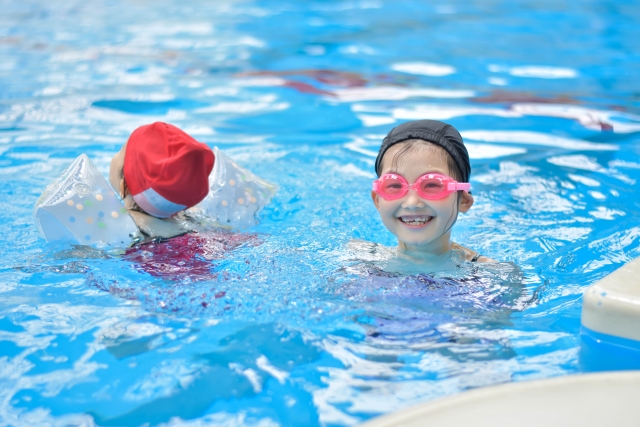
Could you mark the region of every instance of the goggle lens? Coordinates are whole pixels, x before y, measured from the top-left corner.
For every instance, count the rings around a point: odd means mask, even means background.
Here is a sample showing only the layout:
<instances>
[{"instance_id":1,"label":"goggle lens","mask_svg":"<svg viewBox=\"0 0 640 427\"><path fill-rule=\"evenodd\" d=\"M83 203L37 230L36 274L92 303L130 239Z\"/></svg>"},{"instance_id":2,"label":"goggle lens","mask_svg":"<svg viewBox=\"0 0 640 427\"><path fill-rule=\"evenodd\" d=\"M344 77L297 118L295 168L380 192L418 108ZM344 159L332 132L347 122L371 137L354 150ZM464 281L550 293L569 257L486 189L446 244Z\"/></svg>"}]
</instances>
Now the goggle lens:
<instances>
[{"instance_id":1,"label":"goggle lens","mask_svg":"<svg viewBox=\"0 0 640 427\"><path fill-rule=\"evenodd\" d=\"M385 195L391 198L402 197L406 191L406 183L399 179L395 178L387 178L381 182L379 189Z\"/></svg>"},{"instance_id":2,"label":"goggle lens","mask_svg":"<svg viewBox=\"0 0 640 427\"><path fill-rule=\"evenodd\" d=\"M425 178L419 182L419 186L417 190L420 195L427 196L431 196L431 197L440 195L441 193L445 191L445 186L441 179L433 178Z\"/></svg>"}]
</instances>

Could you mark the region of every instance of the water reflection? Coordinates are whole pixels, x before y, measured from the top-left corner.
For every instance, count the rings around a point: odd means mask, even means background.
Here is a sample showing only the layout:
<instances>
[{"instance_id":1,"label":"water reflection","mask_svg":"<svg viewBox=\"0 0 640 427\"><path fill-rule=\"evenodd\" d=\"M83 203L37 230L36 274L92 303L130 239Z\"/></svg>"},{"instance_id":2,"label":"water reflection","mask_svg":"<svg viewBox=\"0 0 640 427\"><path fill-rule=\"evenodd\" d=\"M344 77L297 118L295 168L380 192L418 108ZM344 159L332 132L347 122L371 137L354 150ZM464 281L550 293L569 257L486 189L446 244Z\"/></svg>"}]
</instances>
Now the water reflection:
<instances>
[{"instance_id":1,"label":"water reflection","mask_svg":"<svg viewBox=\"0 0 640 427\"><path fill-rule=\"evenodd\" d=\"M375 415L470 388L502 382L564 375L581 371L577 356L581 294L588 284L639 254L637 183L640 177L636 82L628 77L637 60L638 14L633 4L598 2L559 16L548 3L472 2L432 5L412 2L332 1L313 4L239 1L186 3L160 0L154 4L12 2L0 17L0 215L3 225L0 276L0 417L8 425L208 425L354 425ZM76 156L85 151L105 173L111 156L135 127L157 120L173 122L210 145L219 145L255 173L281 185L260 226L244 234L217 233L119 253L82 247L45 247L30 219L37 194ZM379 222L369 196L375 158L382 136L403 120L427 117L445 119L464 132L473 162L472 184L477 205L459 220L454 238L502 262L492 270L451 267L440 275L431 270L400 271L391 259L355 257L349 243L358 239L391 247L395 241Z\"/></svg>"}]
</instances>

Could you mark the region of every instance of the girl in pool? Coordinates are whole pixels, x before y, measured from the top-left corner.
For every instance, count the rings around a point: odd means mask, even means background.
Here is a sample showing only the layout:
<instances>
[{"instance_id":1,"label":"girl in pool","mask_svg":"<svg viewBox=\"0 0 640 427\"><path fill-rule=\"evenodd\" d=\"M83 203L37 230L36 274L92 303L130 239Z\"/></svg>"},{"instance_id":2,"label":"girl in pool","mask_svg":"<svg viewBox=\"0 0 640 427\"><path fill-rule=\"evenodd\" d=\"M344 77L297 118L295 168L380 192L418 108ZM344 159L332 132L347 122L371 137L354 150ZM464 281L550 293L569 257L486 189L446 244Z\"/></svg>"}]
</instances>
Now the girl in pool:
<instances>
[{"instance_id":1,"label":"girl in pool","mask_svg":"<svg viewBox=\"0 0 640 427\"><path fill-rule=\"evenodd\" d=\"M374 181L371 196L385 227L398 238L398 253L417 261L436 261L451 253L464 260L472 262L491 262L492 260L472 250L451 241L451 231L459 213L466 213L473 205L474 199L469 190L470 163L468 153L458 131L450 125L435 120L421 120L402 124L392 129L382 142L375 165L378 178Z\"/></svg>"},{"instance_id":2,"label":"girl in pool","mask_svg":"<svg viewBox=\"0 0 640 427\"><path fill-rule=\"evenodd\" d=\"M509 358L516 355L506 340L492 340L475 333L469 324L458 327L460 312L491 322L507 322L512 311L524 307L521 271L514 265L496 262L472 250L451 241L451 232L459 213L467 213L475 201L469 190L470 163L468 154L458 130L447 124L432 119L405 123L391 130L382 142L375 165L378 178L373 182L371 197L384 225L398 240L397 250L361 240L350 244L356 255L356 263L346 266L345 270L359 277L340 286L337 291L344 297L363 303L364 313L356 318L371 339L393 342L404 340L434 344L429 351L435 351L447 356L464 359L470 354L456 351L456 343L473 343L482 350L483 358Z\"/></svg>"}]
</instances>

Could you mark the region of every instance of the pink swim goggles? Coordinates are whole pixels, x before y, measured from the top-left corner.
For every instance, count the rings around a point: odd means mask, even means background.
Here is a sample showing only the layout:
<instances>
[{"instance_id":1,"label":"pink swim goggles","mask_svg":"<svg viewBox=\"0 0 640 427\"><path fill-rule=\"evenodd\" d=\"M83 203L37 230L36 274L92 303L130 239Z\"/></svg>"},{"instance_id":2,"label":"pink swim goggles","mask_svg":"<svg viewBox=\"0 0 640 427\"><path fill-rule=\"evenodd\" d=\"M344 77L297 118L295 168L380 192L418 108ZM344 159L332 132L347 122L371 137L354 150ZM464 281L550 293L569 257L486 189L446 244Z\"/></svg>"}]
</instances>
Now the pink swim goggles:
<instances>
[{"instance_id":1,"label":"pink swim goggles","mask_svg":"<svg viewBox=\"0 0 640 427\"><path fill-rule=\"evenodd\" d=\"M469 191L472 186L468 183L460 183L448 176L436 173L427 173L418 178L414 184L409 185L406 179L401 175L390 173L386 173L373 182L373 191L386 200L393 200L401 198L406 195L409 189L413 189L421 198L429 200L435 200L443 198L454 192L461 190Z\"/></svg>"}]
</instances>

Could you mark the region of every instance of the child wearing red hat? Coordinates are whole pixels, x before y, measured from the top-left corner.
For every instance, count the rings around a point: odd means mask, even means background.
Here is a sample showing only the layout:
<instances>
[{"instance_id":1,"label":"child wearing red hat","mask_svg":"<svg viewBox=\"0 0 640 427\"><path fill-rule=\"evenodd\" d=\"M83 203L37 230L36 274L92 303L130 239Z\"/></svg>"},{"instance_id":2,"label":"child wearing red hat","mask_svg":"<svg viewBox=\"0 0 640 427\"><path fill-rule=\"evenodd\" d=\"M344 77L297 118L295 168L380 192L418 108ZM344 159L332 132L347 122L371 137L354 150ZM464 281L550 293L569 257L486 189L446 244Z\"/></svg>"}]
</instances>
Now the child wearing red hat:
<instances>
[{"instance_id":1,"label":"child wearing red hat","mask_svg":"<svg viewBox=\"0 0 640 427\"><path fill-rule=\"evenodd\" d=\"M189 224L182 215L177 214L201 202L209 192L209 176L213 168L215 159L213 151L205 144L199 142L175 126L161 122L157 122L136 128L121 149L113 158L110 165L109 180L114 190L119 193L129 213L142 233L149 238L159 237L168 238L182 234L190 230Z\"/></svg>"},{"instance_id":2,"label":"child wearing red hat","mask_svg":"<svg viewBox=\"0 0 640 427\"><path fill-rule=\"evenodd\" d=\"M41 236L49 242L66 242L75 244L124 247L158 238L170 238L198 230L200 234L189 233L185 238L206 238L227 229L225 236L216 236L223 240L231 236L230 229L245 229L259 223L259 213L270 201L278 187L261 179L238 164L216 147L212 149L171 124L158 122L136 128L124 145L111 161L108 183L86 154L81 154L45 189L35 205L34 218ZM234 243L242 240L234 237Z\"/></svg>"}]
</instances>

